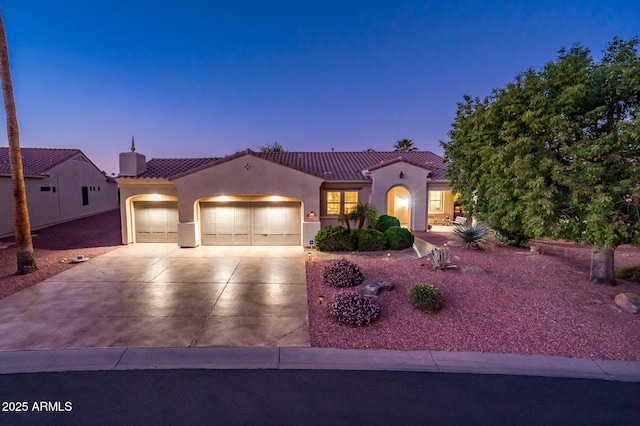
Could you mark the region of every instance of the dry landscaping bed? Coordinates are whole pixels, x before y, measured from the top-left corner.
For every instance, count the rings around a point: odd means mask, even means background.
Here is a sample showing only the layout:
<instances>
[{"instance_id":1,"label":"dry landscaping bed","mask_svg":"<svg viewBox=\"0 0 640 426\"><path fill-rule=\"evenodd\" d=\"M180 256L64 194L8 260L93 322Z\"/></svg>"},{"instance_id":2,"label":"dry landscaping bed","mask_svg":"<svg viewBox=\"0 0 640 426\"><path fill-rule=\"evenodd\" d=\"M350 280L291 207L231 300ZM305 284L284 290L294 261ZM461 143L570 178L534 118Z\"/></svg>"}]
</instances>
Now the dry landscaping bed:
<instances>
[{"instance_id":1,"label":"dry landscaping bed","mask_svg":"<svg viewBox=\"0 0 640 426\"><path fill-rule=\"evenodd\" d=\"M310 316L311 344L317 347L460 351L551 355L599 359L640 361L640 315L623 312L612 303L616 294L622 292L640 292L640 285L620 280L617 287L592 284L588 279L590 249L565 242L537 241L543 254L531 254L524 248L498 247L483 251L449 247L453 262L459 266L457 270L432 271L427 259L403 260L380 258L351 258L369 279L390 281L396 285L394 290L380 293L381 317L370 326L354 327L337 324L331 319L329 305L335 294L345 291L359 291L366 283L350 289L337 289L322 283L322 271L332 260L313 260L307 263L308 296ZM415 281L433 284L443 292L443 307L438 314L425 314L411 307L407 301L406 291ZM624 246L616 249L616 268L640 263L640 250ZM442 245L453 236L446 234L428 233L419 236L437 245Z\"/></svg>"}]
</instances>

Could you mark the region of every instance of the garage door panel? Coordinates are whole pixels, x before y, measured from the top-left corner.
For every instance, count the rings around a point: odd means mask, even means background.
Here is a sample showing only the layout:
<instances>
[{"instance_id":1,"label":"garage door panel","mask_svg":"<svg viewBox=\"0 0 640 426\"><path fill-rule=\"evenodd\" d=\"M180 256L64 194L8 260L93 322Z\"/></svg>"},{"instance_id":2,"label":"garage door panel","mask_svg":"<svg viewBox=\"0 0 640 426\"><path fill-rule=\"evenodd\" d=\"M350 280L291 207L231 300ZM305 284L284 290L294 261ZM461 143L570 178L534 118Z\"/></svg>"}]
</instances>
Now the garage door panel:
<instances>
[{"instance_id":1,"label":"garage door panel","mask_svg":"<svg viewBox=\"0 0 640 426\"><path fill-rule=\"evenodd\" d=\"M224 203L214 203L207 202L201 203L202 245L300 245L300 203L293 202L273 203L256 202Z\"/></svg>"},{"instance_id":2,"label":"garage door panel","mask_svg":"<svg viewBox=\"0 0 640 426\"><path fill-rule=\"evenodd\" d=\"M177 202L134 202L134 207L136 238L136 242L178 242L177 234L178 212Z\"/></svg>"}]
</instances>

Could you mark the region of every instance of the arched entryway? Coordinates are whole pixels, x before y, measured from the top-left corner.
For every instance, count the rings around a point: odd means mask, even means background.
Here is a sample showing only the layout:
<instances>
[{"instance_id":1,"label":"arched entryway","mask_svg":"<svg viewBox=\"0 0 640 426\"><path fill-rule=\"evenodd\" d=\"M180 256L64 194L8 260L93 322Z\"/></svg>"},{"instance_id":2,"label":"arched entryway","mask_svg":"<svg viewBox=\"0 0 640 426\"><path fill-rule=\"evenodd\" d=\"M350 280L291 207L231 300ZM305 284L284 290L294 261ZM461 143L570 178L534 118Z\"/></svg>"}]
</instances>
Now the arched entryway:
<instances>
[{"instance_id":1,"label":"arched entryway","mask_svg":"<svg viewBox=\"0 0 640 426\"><path fill-rule=\"evenodd\" d=\"M387 193L387 214L398 218L402 227L411 228L411 204L412 206L411 193L405 187L399 186L394 186Z\"/></svg>"}]
</instances>

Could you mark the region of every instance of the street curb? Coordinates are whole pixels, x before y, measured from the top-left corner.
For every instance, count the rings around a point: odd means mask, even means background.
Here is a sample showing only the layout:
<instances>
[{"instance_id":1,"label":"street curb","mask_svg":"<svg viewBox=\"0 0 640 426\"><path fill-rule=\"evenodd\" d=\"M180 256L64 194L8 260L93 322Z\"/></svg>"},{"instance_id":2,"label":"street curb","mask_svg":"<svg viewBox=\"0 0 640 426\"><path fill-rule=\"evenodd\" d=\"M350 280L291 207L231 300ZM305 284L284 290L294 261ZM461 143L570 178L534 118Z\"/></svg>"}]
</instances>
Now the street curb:
<instances>
[{"instance_id":1,"label":"street curb","mask_svg":"<svg viewBox=\"0 0 640 426\"><path fill-rule=\"evenodd\" d=\"M74 371L115 371L157 369L280 369L387 371L486 374L534 376L607 380L614 381L640 382L640 362L580 359L556 356L456 352L377 350L318 348L259 347L253 348L202 347L188 348L138 348L106 348L10 351L0 351L0 374L34 373Z\"/></svg>"}]
</instances>

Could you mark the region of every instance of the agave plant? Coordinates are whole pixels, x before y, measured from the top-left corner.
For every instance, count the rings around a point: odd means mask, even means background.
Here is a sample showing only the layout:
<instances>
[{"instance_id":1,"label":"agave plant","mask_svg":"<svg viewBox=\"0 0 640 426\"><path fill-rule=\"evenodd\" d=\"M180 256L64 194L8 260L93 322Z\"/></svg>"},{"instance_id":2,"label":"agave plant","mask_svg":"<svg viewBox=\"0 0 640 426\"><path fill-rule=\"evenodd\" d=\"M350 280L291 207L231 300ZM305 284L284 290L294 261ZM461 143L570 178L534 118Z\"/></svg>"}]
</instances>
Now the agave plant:
<instances>
[{"instance_id":1,"label":"agave plant","mask_svg":"<svg viewBox=\"0 0 640 426\"><path fill-rule=\"evenodd\" d=\"M430 253L430 259L433 270L443 270L457 267L451 263L450 256L446 249L438 247L434 247Z\"/></svg>"},{"instance_id":2,"label":"agave plant","mask_svg":"<svg viewBox=\"0 0 640 426\"><path fill-rule=\"evenodd\" d=\"M489 244L488 235L489 235L487 229L481 225L457 225L454 229L454 234L461 240L463 247L471 249L481 249Z\"/></svg>"}]
</instances>

